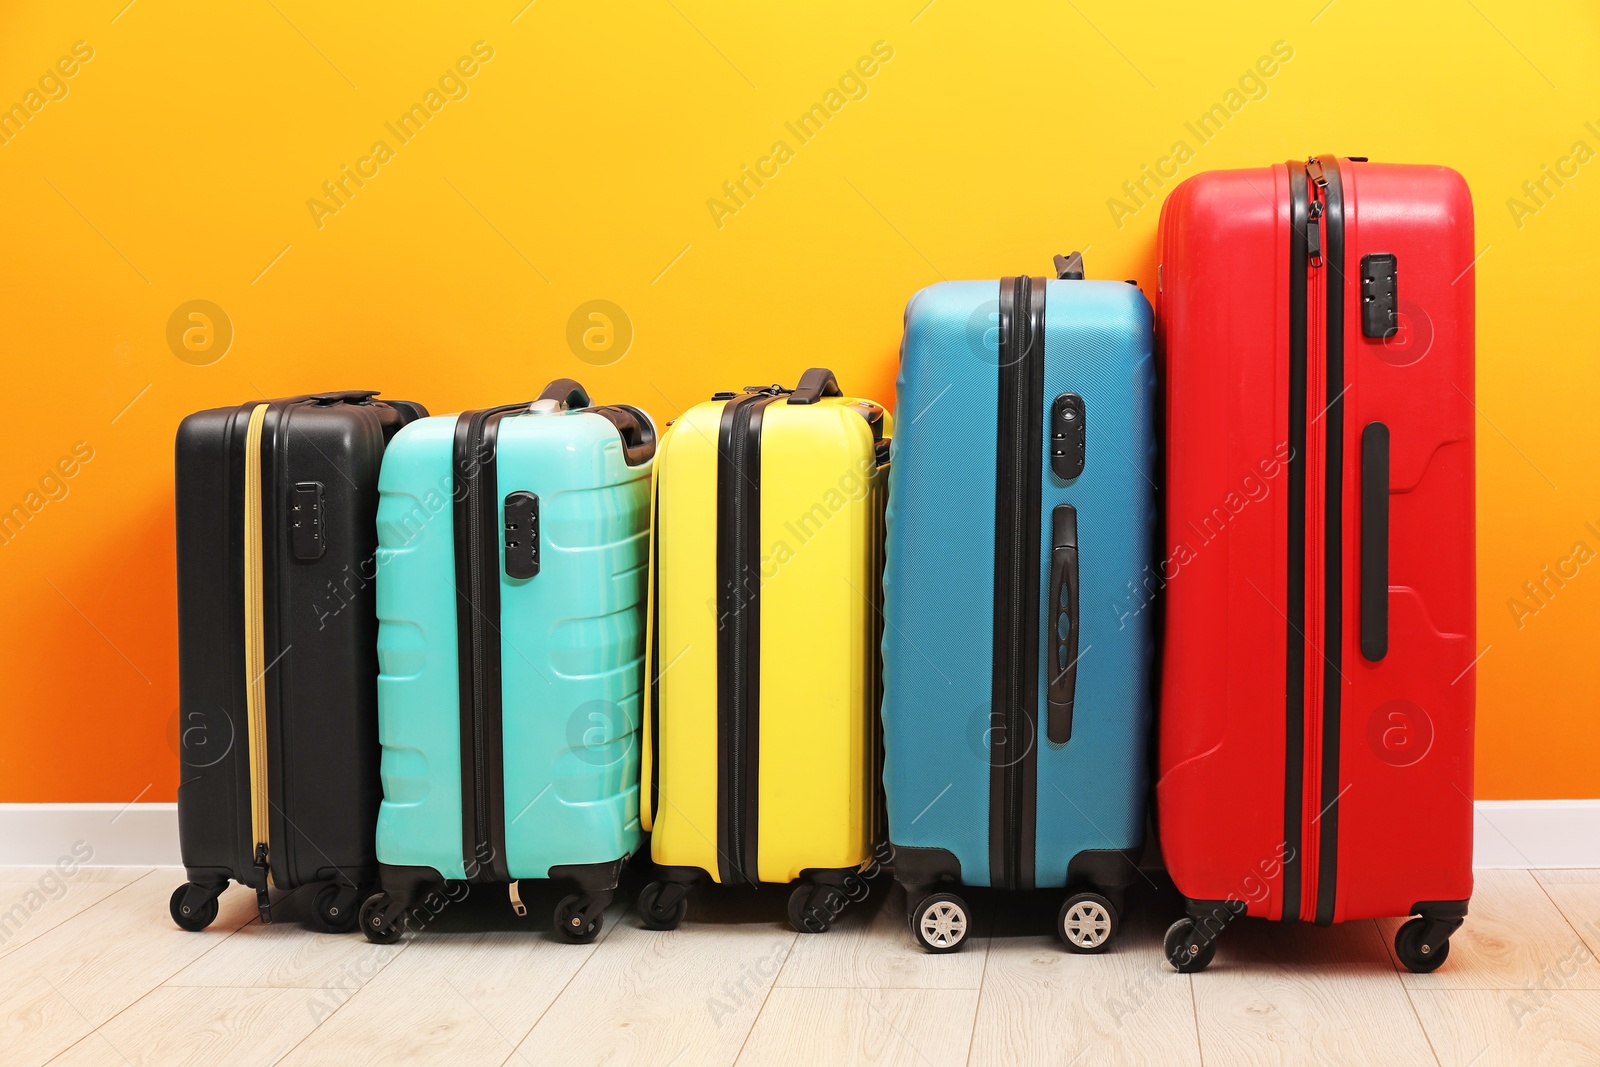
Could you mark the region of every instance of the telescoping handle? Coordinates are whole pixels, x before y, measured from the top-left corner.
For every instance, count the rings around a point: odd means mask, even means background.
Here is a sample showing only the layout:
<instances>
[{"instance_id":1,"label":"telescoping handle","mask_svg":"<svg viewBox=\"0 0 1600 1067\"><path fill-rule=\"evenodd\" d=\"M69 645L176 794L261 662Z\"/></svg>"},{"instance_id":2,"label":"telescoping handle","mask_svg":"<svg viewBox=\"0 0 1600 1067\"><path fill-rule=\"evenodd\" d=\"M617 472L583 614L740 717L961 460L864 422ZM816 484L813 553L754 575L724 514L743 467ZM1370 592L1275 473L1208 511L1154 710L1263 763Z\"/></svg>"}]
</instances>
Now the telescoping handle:
<instances>
[{"instance_id":1,"label":"telescoping handle","mask_svg":"<svg viewBox=\"0 0 1600 1067\"><path fill-rule=\"evenodd\" d=\"M1051 743L1064 744L1071 739L1079 647L1079 558L1076 508L1062 503L1052 511L1052 550L1050 572L1050 601L1051 609L1049 679L1047 690L1047 737Z\"/></svg>"},{"instance_id":2,"label":"telescoping handle","mask_svg":"<svg viewBox=\"0 0 1600 1067\"><path fill-rule=\"evenodd\" d=\"M1053 262L1058 280L1081 280L1085 278L1083 259L1080 252L1074 251L1064 255L1054 255Z\"/></svg>"},{"instance_id":3,"label":"telescoping handle","mask_svg":"<svg viewBox=\"0 0 1600 1067\"><path fill-rule=\"evenodd\" d=\"M554 400L560 403L565 409L578 409L591 407L591 399L585 387L572 378L560 378L549 383L541 393L535 402Z\"/></svg>"},{"instance_id":4,"label":"telescoping handle","mask_svg":"<svg viewBox=\"0 0 1600 1067\"><path fill-rule=\"evenodd\" d=\"M1374 421L1364 427L1361 439L1360 589L1360 649L1365 660L1376 662L1386 657L1388 634L1390 444L1390 433L1386 424Z\"/></svg>"},{"instance_id":5,"label":"telescoping handle","mask_svg":"<svg viewBox=\"0 0 1600 1067\"><path fill-rule=\"evenodd\" d=\"M788 398L787 403L793 405L810 405L825 397L839 397L843 395L833 371L827 368L810 368L804 372L797 387Z\"/></svg>"}]
</instances>

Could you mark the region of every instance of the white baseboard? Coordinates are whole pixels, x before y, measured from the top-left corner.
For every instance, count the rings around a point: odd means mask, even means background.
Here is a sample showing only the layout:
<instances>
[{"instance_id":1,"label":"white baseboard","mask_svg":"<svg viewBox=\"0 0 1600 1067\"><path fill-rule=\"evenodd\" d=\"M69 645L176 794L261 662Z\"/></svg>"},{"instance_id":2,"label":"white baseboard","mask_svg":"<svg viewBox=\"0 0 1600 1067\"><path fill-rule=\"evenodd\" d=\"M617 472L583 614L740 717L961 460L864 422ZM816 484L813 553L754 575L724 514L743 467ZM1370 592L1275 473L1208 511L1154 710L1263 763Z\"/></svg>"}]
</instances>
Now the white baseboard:
<instances>
[{"instance_id":1,"label":"white baseboard","mask_svg":"<svg viewBox=\"0 0 1600 1067\"><path fill-rule=\"evenodd\" d=\"M65 857L82 857L86 847L92 852L78 865L102 867L142 867L180 865L176 803L94 804L30 804L0 803L0 866L52 866Z\"/></svg>"},{"instance_id":2,"label":"white baseboard","mask_svg":"<svg viewBox=\"0 0 1600 1067\"><path fill-rule=\"evenodd\" d=\"M56 864L81 842L94 851L85 866L180 866L175 803L138 803L134 804L0 804L0 866L42 866ZM1477 801L1474 840L1474 866L1481 868L1600 868L1600 800Z\"/></svg>"},{"instance_id":3,"label":"white baseboard","mask_svg":"<svg viewBox=\"0 0 1600 1067\"><path fill-rule=\"evenodd\" d=\"M1474 866L1481 868L1577 868L1600 867L1600 800L1477 801L1475 805Z\"/></svg>"}]
</instances>

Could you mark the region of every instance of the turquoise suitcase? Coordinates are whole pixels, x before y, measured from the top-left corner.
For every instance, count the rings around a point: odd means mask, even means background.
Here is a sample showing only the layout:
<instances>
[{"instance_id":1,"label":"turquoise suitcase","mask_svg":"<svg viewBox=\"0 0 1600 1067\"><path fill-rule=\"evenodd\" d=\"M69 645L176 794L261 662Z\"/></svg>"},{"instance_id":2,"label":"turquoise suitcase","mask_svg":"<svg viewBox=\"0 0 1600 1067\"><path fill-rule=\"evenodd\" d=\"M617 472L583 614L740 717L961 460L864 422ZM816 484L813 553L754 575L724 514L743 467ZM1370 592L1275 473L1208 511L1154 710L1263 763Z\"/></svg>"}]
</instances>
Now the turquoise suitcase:
<instances>
[{"instance_id":1,"label":"turquoise suitcase","mask_svg":"<svg viewBox=\"0 0 1600 1067\"><path fill-rule=\"evenodd\" d=\"M382 889L365 901L360 922L368 938L384 944L424 925L463 883L505 884L520 916L519 879L562 879L578 885L556 908L556 929L570 941L589 941L597 934L621 869L640 843L638 727L641 713L645 589L654 429L644 412L624 405L594 406L581 385L564 378L551 384L536 401L419 420L395 435L381 468L375 586L378 627L378 707L383 791L375 837Z\"/></svg>"}]
</instances>

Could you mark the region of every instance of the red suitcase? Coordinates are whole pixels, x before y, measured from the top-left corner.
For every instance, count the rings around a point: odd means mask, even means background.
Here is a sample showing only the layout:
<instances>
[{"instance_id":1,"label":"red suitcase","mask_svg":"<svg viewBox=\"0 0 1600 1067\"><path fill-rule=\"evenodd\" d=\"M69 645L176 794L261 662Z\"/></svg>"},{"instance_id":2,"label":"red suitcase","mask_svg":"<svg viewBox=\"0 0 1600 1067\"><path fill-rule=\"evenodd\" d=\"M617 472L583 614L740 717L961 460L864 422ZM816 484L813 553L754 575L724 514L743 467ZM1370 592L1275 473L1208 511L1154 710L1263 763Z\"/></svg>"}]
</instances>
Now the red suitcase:
<instances>
[{"instance_id":1,"label":"red suitcase","mask_svg":"<svg viewBox=\"0 0 1600 1067\"><path fill-rule=\"evenodd\" d=\"M1166 955L1181 972L1206 967L1222 928L1238 914L1318 923L1412 914L1396 936L1397 955L1411 970L1430 971L1442 963L1471 893L1474 678L1474 258L1472 208L1466 182L1448 167L1383 164L1326 155L1303 163L1201 174L1178 185L1162 209L1160 330L1166 370L1167 534L1161 571L1149 584L1166 589L1158 802L1162 851L1189 913L1167 932Z\"/></svg>"}]
</instances>

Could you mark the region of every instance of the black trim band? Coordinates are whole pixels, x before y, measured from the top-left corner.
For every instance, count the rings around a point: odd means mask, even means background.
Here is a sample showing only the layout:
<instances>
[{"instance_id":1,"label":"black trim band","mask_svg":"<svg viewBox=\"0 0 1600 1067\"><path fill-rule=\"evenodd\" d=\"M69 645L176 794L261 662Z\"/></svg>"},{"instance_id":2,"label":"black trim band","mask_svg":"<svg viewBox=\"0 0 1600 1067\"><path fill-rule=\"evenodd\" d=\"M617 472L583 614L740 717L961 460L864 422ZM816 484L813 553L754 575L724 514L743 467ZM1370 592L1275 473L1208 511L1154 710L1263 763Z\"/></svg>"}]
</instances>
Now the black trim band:
<instances>
[{"instance_id":1,"label":"black trim band","mask_svg":"<svg viewBox=\"0 0 1600 1067\"><path fill-rule=\"evenodd\" d=\"M1324 522L1324 562L1323 693L1321 802L1316 921L1321 926L1333 923L1336 905L1340 776L1343 585L1343 444L1345 239L1342 181L1336 156L1320 157L1325 178L1326 281L1326 406L1323 422L1326 464Z\"/></svg>"},{"instance_id":2,"label":"black trim band","mask_svg":"<svg viewBox=\"0 0 1600 1067\"><path fill-rule=\"evenodd\" d=\"M780 396L770 393L748 393L726 402L719 425L717 564L719 611L718 644L718 876L721 882L758 882L759 777L760 547L761 412Z\"/></svg>"},{"instance_id":3,"label":"black trim band","mask_svg":"<svg viewBox=\"0 0 1600 1067\"><path fill-rule=\"evenodd\" d=\"M651 587L650 601L652 608L652 617L648 620L650 647L649 655L650 673L646 679L651 733L651 787L649 806L653 821L660 816L660 751L661 747L660 714L660 675L662 670L660 660L660 534L662 523L660 508L660 487L661 475L659 466L653 473L654 517L651 532L649 571Z\"/></svg>"}]
</instances>

